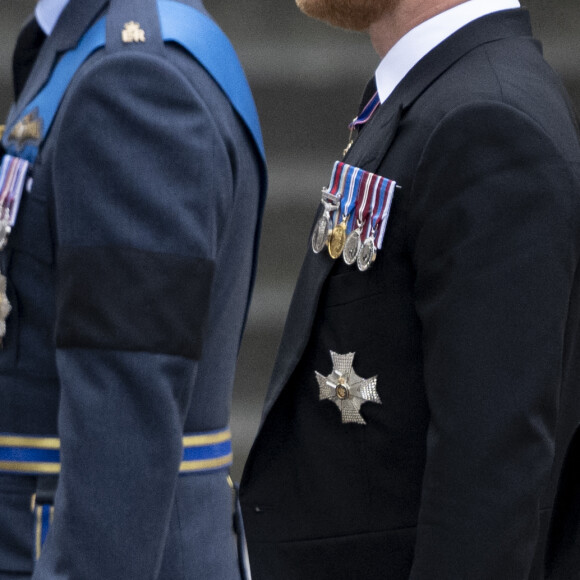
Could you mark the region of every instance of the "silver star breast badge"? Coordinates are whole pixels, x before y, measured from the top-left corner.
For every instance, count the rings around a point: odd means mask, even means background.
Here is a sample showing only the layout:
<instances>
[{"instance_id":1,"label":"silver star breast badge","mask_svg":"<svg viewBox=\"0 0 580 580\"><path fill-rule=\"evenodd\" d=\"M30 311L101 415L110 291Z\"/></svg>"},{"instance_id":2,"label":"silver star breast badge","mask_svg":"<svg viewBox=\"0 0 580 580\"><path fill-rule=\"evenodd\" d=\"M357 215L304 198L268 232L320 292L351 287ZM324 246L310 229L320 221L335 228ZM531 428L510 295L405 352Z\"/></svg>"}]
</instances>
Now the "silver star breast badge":
<instances>
[{"instance_id":1,"label":"silver star breast badge","mask_svg":"<svg viewBox=\"0 0 580 580\"><path fill-rule=\"evenodd\" d=\"M363 403L368 402L382 404L376 388L378 376L367 379L360 378L353 369L354 352L342 355L330 351L333 364L333 371L326 377L315 371L320 391L319 400L330 400L335 403L341 412L342 423L350 423L367 424L359 412Z\"/></svg>"}]
</instances>

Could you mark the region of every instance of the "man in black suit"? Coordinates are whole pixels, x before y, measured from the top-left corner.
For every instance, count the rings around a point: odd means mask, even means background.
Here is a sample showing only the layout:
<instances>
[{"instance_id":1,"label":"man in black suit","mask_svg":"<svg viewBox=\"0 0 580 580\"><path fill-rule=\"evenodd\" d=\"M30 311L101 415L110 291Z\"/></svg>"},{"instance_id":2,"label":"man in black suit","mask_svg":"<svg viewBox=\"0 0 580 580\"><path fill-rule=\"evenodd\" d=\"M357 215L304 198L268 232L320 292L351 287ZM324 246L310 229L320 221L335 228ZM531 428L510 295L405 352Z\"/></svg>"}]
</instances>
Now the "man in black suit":
<instances>
[{"instance_id":1,"label":"man in black suit","mask_svg":"<svg viewBox=\"0 0 580 580\"><path fill-rule=\"evenodd\" d=\"M242 501L254 579L512 580L580 578L579 485L572 466L580 460L580 146L573 116L560 82L542 57L540 44L532 38L528 14L516 0L386 0L300 0L299 5L308 14L342 27L366 30L382 59L352 129L359 135L341 163L336 164L313 229L284 332L259 431L242 479Z\"/></svg>"}]
</instances>

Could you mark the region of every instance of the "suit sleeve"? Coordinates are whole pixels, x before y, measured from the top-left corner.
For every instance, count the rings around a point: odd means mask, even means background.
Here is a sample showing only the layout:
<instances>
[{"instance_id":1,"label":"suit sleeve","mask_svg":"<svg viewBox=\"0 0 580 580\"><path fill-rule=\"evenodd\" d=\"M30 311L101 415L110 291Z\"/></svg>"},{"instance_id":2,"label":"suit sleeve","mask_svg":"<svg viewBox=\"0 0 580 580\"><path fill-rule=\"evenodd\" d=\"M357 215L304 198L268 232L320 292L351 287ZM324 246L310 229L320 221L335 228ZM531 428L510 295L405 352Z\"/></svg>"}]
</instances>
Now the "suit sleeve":
<instances>
[{"instance_id":1,"label":"suit sleeve","mask_svg":"<svg viewBox=\"0 0 580 580\"><path fill-rule=\"evenodd\" d=\"M210 300L214 264L232 190L231 166L227 151L206 104L199 98L191 80L165 60L133 52L133 56L107 56L86 64L68 91L55 132L54 174L57 278L56 353L61 390L59 425L62 470L56 498L54 524L34 575L35 580L93 578L116 580L156 578L161 564L182 453L183 424L192 396Z\"/></svg>"},{"instance_id":2,"label":"suit sleeve","mask_svg":"<svg viewBox=\"0 0 580 580\"><path fill-rule=\"evenodd\" d=\"M541 500L552 465L568 306L578 257L578 193L571 168L537 123L508 106L483 104L460 108L442 120L424 149L412 192L411 233L415 240L413 254L416 270L416 308L422 324L425 384L430 412L427 453L412 580L439 578L481 580L528 580L538 536Z\"/></svg>"}]
</instances>

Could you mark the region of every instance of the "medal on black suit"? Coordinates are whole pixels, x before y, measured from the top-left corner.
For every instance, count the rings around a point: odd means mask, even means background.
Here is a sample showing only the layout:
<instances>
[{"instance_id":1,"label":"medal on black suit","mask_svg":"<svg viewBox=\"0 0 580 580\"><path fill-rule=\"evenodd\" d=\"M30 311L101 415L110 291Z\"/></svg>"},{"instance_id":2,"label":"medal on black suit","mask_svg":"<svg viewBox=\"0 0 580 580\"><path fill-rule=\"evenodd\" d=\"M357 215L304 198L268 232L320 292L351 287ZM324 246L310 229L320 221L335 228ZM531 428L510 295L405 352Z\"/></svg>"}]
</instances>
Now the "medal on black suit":
<instances>
[{"instance_id":1,"label":"medal on black suit","mask_svg":"<svg viewBox=\"0 0 580 580\"><path fill-rule=\"evenodd\" d=\"M321 203L324 208L323 214L318 220L314 228L311 241L314 253L320 253L326 246L330 237L332 220L332 213L339 208L345 181L347 174L343 163L336 161L328 188L323 188Z\"/></svg>"},{"instance_id":2,"label":"medal on black suit","mask_svg":"<svg viewBox=\"0 0 580 580\"><path fill-rule=\"evenodd\" d=\"M315 371L315 376L319 386L319 401L330 400L340 409L342 423L357 423L365 426L366 422L360 413L361 406L366 402L372 402L378 404L382 404L381 400L377 391L378 376L367 379L358 376L354 370L353 365L355 353L341 355L331 351L330 353L333 365L333 369L330 375L325 376Z\"/></svg>"},{"instance_id":3,"label":"medal on black suit","mask_svg":"<svg viewBox=\"0 0 580 580\"><path fill-rule=\"evenodd\" d=\"M365 232L365 238L357 258L357 267L362 272L367 271L372 265L376 259L377 251L382 248L382 244L391 207L396 186L396 182L384 178L380 178L380 183L373 193L368 222Z\"/></svg>"},{"instance_id":4,"label":"medal on black suit","mask_svg":"<svg viewBox=\"0 0 580 580\"><path fill-rule=\"evenodd\" d=\"M311 245L314 253L320 253L326 245L331 258L336 259L342 257L347 266L357 263L359 270L364 271L368 270L376 258L377 250L381 248L395 188L398 187L394 181L354 166L337 161L334 165L329 187L322 190L321 203L324 209L314 227L311 238Z\"/></svg>"},{"instance_id":5,"label":"medal on black suit","mask_svg":"<svg viewBox=\"0 0 580 580\"><path fill-rule=\"evenodd\" d=\"M372 202L373 192L379 185L381 179L377 175L365 172L361 186L363 194L357 196L354 215L358 225L348 234L343 252L343 260L347 265L351 265L355 263L361 249L362 243L361 237L363 228Z\"/></svg>"},{"instance_id":6,"label":"medal on black suit","mask_svg":"<svg viewBox=\"0 0 580 580\"><path fill-rule=\"evenodd\" d=\"M341 256L345 246L347 234L348 223L351 217L351 213L356 202L357 196L360 187L361 179L366 175L364 171L356 167L346 166L348 173L345 186L345 192L342 197L341 204L341 221L332 229L328 243L329 253L332 259L337 259Z\"/></svg>"},{"instance_id":7,"label":"medal on black suit","mask_svg":"<svg viewBox=\"0 0 580 580\"><path fill-rule=\"evenodd\" d=\"M363 272L367 271L372 265L376 258L375 238L372 234L371 237L367 238L363 244L362 243L361 249L357 257L357 266L360 271Z\"/></svg>"}]
</instances>

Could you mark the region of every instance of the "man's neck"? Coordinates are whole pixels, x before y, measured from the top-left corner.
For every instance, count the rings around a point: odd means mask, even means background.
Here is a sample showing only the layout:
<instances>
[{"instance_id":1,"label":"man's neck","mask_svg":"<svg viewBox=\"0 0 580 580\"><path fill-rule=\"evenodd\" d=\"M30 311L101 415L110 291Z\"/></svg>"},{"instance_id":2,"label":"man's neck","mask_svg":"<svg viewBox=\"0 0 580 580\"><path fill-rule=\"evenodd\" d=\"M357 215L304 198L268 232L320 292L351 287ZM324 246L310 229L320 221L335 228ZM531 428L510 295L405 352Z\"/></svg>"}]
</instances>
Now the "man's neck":
<instances>
[{"instance_id":1,"label":"man's neck","mask_svg":"<svg viewBox=\"0 0 580 580\"><path fill-rule=\"evenodd\" d=\"M468 0L432 0L428 2L421 0L400 0L392 10L387 12L369 27L369 35L374 48L378 55L383 58L387 53L405 34L423 22L453 7L463 3Z\"/></svg>"}]
</instances>

